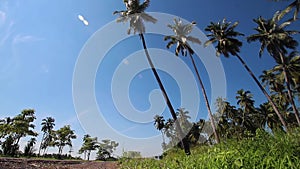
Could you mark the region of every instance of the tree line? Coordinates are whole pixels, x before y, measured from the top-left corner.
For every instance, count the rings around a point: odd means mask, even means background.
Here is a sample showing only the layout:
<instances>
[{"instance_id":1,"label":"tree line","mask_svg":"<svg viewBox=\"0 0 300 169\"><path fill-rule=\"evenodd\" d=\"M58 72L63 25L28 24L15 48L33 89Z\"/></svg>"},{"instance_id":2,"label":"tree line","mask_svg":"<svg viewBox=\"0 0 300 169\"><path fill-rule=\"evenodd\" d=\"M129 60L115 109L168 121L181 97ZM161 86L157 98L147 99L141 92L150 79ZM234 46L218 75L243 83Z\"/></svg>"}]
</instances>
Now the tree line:
<instances>
[{"instance_id":1,"label":"tree line","mask_svg":"<svg viewBox=\"0 0 300 169\"><path fill-rule=\"evenodd\" d=\"M57 130L54 130L55 124L55 119L51 117L42 118L41 127L42 136L39 145L35 146L37 144L37 140L38 132L34 130L36 126L33 124L36 119L35 114L35 110L31 109L25 109L19 114L13 117L7 117L3 119L0 119L0 156L17 157L23 156L28 157L41 157L68 158L73 158L71 155L73 145L71 141L77 138L77 136L74 131L69 124L62 127ZM108 139L104 140L100 144L97 140L97 138L93 138L88 134L83 137L83 144L78 153L80 154L84 153L84 159L89 159L91 151L98 150L97 155L97 159L104 160L112 158L112 154L118 145L118 143L114 141ZM27 143L24 147L23 151L20 150L20 143L21 139L29 139ZM47 154L49 147L56 147L58 152L55 154ZM69 155L63 155L63 151L65 147L69 147ZM34 148L38 146L38 149Z\"/></svg>"}]
</instances>

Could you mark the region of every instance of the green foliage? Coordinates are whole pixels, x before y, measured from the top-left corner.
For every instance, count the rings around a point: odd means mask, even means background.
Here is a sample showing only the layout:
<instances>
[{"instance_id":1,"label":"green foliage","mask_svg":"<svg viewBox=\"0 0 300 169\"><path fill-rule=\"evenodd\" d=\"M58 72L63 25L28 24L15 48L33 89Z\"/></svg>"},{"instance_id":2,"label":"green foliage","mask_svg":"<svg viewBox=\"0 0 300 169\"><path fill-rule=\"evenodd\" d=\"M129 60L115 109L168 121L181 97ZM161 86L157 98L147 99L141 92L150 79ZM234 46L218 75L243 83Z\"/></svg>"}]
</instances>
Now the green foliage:
<instances>
[{"instance_id":1,"label":"green foliage","mask_svg":"<svg viewBox=\"0 0 300 169\"><path fill-rule=\"evenodd\" d=\"M148 159L122 159L121 164L121 168L149 168L153 169L158 168L162 169L166 168L179 169L183 168L190 169L217 169L221 168L236 169L241 168L245 169L262 168L278 168L295 169L300 168L300 130L298 129L287 134L282 132L276 132L273 135L262 130L258 129L256 132L256 136L252 138L239 141L235 140L227 140L227 142L212 147L204 146L195 147L192 151L192 155L187 156L181 151L174 149L168 151L162 160Z\"/></svg>"},{"instance_id":2,"label":"green foliage","mask_svg":"<svg viewBox=\"0 0 300 169\"><path fill-rule=\"evenodd\" d=\"M113 153L116 149L118 146L120 144L115 141L112 141L108 139L105 140L102 140L102 143L99 144L98 149L97 155L96 159L98 160L102 160L105 161L111 158Z\"/></svg>"},{"instance_id":3,"label":"green foliage","mask_svg":"<svg viewBox=\"0 0 300 169\"><path fill-rule=\"evenodd\" d=\"M85 158L84 156L85 159L87 154L87 159L88 161L91 153L91 151L97 150L95 149L99 148L98 141L97 142L97 137L93 138L89 135L88 134L84 136L83 140L83 144L79 151L79 155L80 154L84 153Z\"/></svg>"},{"instance_id":4,"label":"green foliage","mask_svg":"<svg viewBox=\"0 0 300 169\"><path fill-rule=\"evenodd\" d=\"M58 154L60 154L61 156L64 147L67 145L67 146L72 147L72 139L76 139L77 137L74 132L74 130L71 130L70 125L66 125L55 132L55 140L54 145L58 147Z\"/></svg>"},{"instance_id":5,"label":"green foliage","mask_svg":"<svg viewBox=\"0 0 300 169\"><path fill-rule=\"evenodd\" d=\"M28 142L26 146L24 148L24 156L31 156L34 154L35 148L34 150L34 146L36 143L36 139L35 138L31 138Z\"/></svg>"}]
</instances>

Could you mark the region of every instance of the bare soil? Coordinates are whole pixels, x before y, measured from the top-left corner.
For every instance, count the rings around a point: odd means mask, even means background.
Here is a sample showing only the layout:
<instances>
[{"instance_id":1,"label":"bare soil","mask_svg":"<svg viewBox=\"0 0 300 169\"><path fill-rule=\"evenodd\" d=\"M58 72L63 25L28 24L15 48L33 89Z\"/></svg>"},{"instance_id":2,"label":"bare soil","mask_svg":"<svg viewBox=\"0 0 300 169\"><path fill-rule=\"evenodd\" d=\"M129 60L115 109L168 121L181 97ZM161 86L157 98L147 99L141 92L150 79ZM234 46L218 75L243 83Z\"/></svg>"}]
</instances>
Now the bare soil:
<instances>
[{"instance_id":1,"label":"bare soil","mask_svg":"<svg viewBox=\"0 0 300 169\"><path fill-rule=\"evenodd\" d=\"M88 161L68 160L51 160L35 159L15 158L0 158L0 169L118 169L118 163L116 162L108 162Z\"/></svg>"}]
</instances>

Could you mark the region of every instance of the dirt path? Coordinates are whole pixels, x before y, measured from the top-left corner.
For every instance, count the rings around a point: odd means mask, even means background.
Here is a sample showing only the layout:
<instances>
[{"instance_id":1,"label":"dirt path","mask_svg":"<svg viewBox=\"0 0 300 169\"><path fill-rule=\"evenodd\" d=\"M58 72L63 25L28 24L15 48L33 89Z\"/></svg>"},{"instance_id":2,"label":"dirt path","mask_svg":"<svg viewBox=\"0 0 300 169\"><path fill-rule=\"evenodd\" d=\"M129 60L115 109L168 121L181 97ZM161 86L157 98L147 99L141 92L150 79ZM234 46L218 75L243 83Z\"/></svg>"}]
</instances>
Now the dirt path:
<instances>
[{"instance_id":1,"label":"dirt path","mask_svg":"<svg viewBox=\"0 0 300 169\"><path fill-rule=\"evenodd\" d=\"M116 162L101 162L91 161L89 162L85 161L81 161L61 160L43 160L16 158L0 158L0 169L118 169L118 163Z\"/></svg>"}]
</instances>

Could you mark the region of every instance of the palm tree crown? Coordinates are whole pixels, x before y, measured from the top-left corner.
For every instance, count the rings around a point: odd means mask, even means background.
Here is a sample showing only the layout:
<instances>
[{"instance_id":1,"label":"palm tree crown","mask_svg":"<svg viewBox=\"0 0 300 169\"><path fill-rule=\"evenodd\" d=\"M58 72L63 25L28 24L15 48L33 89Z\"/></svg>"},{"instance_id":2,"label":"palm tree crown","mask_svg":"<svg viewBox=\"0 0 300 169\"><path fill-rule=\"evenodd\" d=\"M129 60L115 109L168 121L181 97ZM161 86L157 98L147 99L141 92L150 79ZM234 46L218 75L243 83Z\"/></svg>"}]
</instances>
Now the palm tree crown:
<instances>
[{"instance_id":1,"label":"palm tree crown","mask_svg":"<svg viewBox=\"0 0 300 169\"><path fill-rule=\"evenodd\" d=\"M145 33L145 30L144 21L155 23L156 23L157 20L144 12L149 5L150 4L150 0L145 0L141 5L139 0L124 0L123 2L125 3L126 9L127 10L117 11L116 11L112 14L119 14L120 17L117 20L118 24L120 22L128 22L129 20L130 26L127 32L129 35L133 29L133 31L134 35L136 33Z\"/></svg>"},{"instance_id":2,"label":"palm tree crown","mask_svg":"<svg viewBox=\"0 0 300 169\"><path fill-rule=\"evenodd\" d=\"M238 22L236 22L232 25L231 26L231 22L227 22L226 19L222 19L224 21L215 23L211 22L210 25L205 28L205 31L208 31L212 33L207 35L210 39L209 40L205 42L204 47L208 46L213 43L218 43L216 47L216 52L217 56L221 56L219 55L222 54L226 57L229 57L229 54L233 55L237 55L240 51L240 47L242 46L242 42L234 38L238 36L243 36L244 34L237 32L233 29L237 28Z\"/></svg>"},{"instance_id":3,"label":"palm tree crown","mask_svg":"<svg viewBox=\"0 0 300 169\"><path fill-rule=\"evenodd\" d=\"M278 61L280 60L278 53L287 54L287 49L296 49L298 42L292 38L294 37L290 36L299 33L299 31L291 30L285 30L286 27L292 23L291 19L280 24L279 23L280 19L279 12L276 12L272 18L267 20L261 17L254 19L254 21L258 26L254 29L258 32L246 38L248 42L258 41L261 43L261 47L259 53L260 57L265 49L265 47L272 57Z\"/></svg>"},{"instance_id":4,"label":"palm tree crown","mask_svg":"<svg viewBox=\"0 0 300 169\"><path fill-rule=\"evenodd\" d=\"M187 36L192 32L193 27L197 24L194 22L193 22L189 24L183 24L181 20L179 19L174 19L174 21L175 25L168 25L168 27L172 29L175 35L171 36L167 36L163 39L166 41L166 40L170 40L167 45L168 50L172 45L177 44L175 52L175 53L177 57L180 52L183 56L187 56L187 52L189 52L190 55L192 55L195 53L188 43L188 41L190 41L194 43L201 44L201 41L198 39L191 36Z\"/></svg>"}]
</instances>

